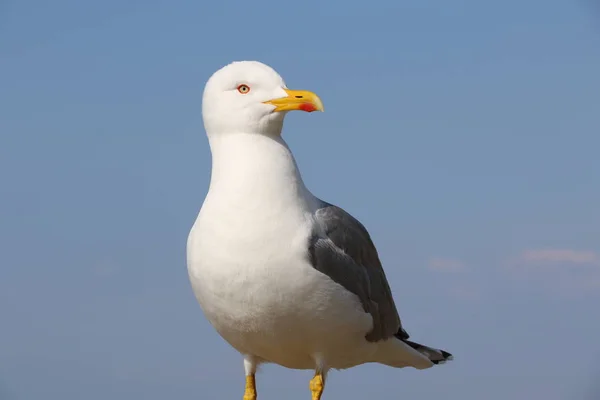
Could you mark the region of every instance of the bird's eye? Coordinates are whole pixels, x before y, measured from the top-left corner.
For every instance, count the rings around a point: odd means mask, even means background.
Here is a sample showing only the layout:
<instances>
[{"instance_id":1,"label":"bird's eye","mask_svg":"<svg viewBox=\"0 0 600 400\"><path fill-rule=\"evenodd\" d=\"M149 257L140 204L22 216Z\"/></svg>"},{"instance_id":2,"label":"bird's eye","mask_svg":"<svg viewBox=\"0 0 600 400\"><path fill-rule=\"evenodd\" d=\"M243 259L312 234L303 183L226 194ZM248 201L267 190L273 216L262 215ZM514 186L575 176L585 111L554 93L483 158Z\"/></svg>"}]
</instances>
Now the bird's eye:
<instances>
[{"instance_id":1,"label":"bird's eye","mask_svg":"<svg viewBox=\"0 0 600 400\"><path fill-rule=\"evenodd\" d=\"M243 85L239 85L237 89L241 94L246 94L250 91L250 87L248 85L242 84Z\"/></svg>"}]
</instances>

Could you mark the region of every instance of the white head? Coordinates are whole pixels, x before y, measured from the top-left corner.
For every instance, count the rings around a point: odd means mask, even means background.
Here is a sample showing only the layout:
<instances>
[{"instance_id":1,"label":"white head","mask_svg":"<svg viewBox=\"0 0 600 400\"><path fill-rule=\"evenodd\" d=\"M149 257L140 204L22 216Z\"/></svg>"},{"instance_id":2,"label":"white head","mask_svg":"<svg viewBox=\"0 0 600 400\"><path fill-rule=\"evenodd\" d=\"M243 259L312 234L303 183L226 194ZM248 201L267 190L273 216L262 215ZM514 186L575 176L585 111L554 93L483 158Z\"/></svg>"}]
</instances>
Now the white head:
<instances>
[{"instance_id":1,"label":"white head","mask_svg":"<svg viewBox=\"0 0 600 400\"><path fill-rule=\"evenodd\" d=\"M270 67L262 63L254 61L242 61L232 63L215 72L206 83L203 96L202 111L205 128L209 136L224 133L233 133L237 132L280 135L285 114L289 111L300 110L309 112L316 111L323 111L323 105L318 96L312 92L288 89L280 75Z\"/></svg>"}]
</instances>

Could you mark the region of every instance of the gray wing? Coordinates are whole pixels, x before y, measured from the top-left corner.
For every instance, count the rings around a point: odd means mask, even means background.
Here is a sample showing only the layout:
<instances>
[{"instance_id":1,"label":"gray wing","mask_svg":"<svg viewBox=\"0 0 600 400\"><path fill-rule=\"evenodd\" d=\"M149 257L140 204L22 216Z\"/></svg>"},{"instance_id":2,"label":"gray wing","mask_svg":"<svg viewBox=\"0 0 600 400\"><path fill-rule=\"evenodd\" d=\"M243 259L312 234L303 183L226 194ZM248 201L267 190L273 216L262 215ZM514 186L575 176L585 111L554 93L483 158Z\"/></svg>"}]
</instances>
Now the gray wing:
<instances>
[{"instance_id":1,"label":"gray wing","mask_svg":"<svg viewBox=\"0 0 600 400\"><path fill-rule=\"evenodd\" d=\"M313 266L349 291L358 296L366 312L370 313L373 318L373 330L366 335L366 339L373 342L395 336L401 339L406 339L410 336L403 328L381 263L376 249L366 228L356 219L339 207L323 202L323 206L315 212L315 225L309 244L309 256Z\"/></svg>"}]
</instances>

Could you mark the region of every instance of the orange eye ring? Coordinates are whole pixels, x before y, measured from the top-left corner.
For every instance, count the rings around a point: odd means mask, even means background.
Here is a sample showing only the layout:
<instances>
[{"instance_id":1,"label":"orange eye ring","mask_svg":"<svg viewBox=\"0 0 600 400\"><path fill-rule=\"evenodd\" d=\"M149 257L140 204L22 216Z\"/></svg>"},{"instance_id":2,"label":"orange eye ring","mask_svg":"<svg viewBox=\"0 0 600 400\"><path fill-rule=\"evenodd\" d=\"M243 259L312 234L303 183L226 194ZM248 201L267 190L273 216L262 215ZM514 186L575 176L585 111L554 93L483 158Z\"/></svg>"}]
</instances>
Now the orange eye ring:
<instances>
[{"instance_id":1,"label":"orange eye ring","mask_svg":"<svg viewBox=\"0 0 600 400\"><path fill-rule=\"evenodd\" d=\"M242 94L246 94L250 91L250 87L248 85L242 84L237 87L238 92Z\"/></svg>"}]
</instances>

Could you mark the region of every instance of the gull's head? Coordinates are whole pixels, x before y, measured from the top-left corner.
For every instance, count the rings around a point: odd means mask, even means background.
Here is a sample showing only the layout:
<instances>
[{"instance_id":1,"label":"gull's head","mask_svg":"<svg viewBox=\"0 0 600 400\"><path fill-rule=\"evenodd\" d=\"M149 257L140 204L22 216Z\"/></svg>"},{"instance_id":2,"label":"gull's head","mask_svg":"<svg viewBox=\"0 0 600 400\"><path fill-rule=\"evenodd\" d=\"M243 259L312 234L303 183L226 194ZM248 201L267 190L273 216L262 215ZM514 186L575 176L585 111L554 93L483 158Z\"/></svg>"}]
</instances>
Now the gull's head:
<instances>
[{"instance_id":1,"label":"gull's head","mask_svg":"<svg viewBox=\"0 0 600 400\"><path fill-rule=\"evenodd\" d=\"M202 104L202 111L205 128L209 135L234 132L276 134L281 132L284 117L287 112L296 110L308 112L317 111L323 111L323 106L319 96L309 91L288 89L280 75L270 67L262 63L254 61L240 61L229 64L213 74L205 85Z\"/></svg>"}]
</instances>

